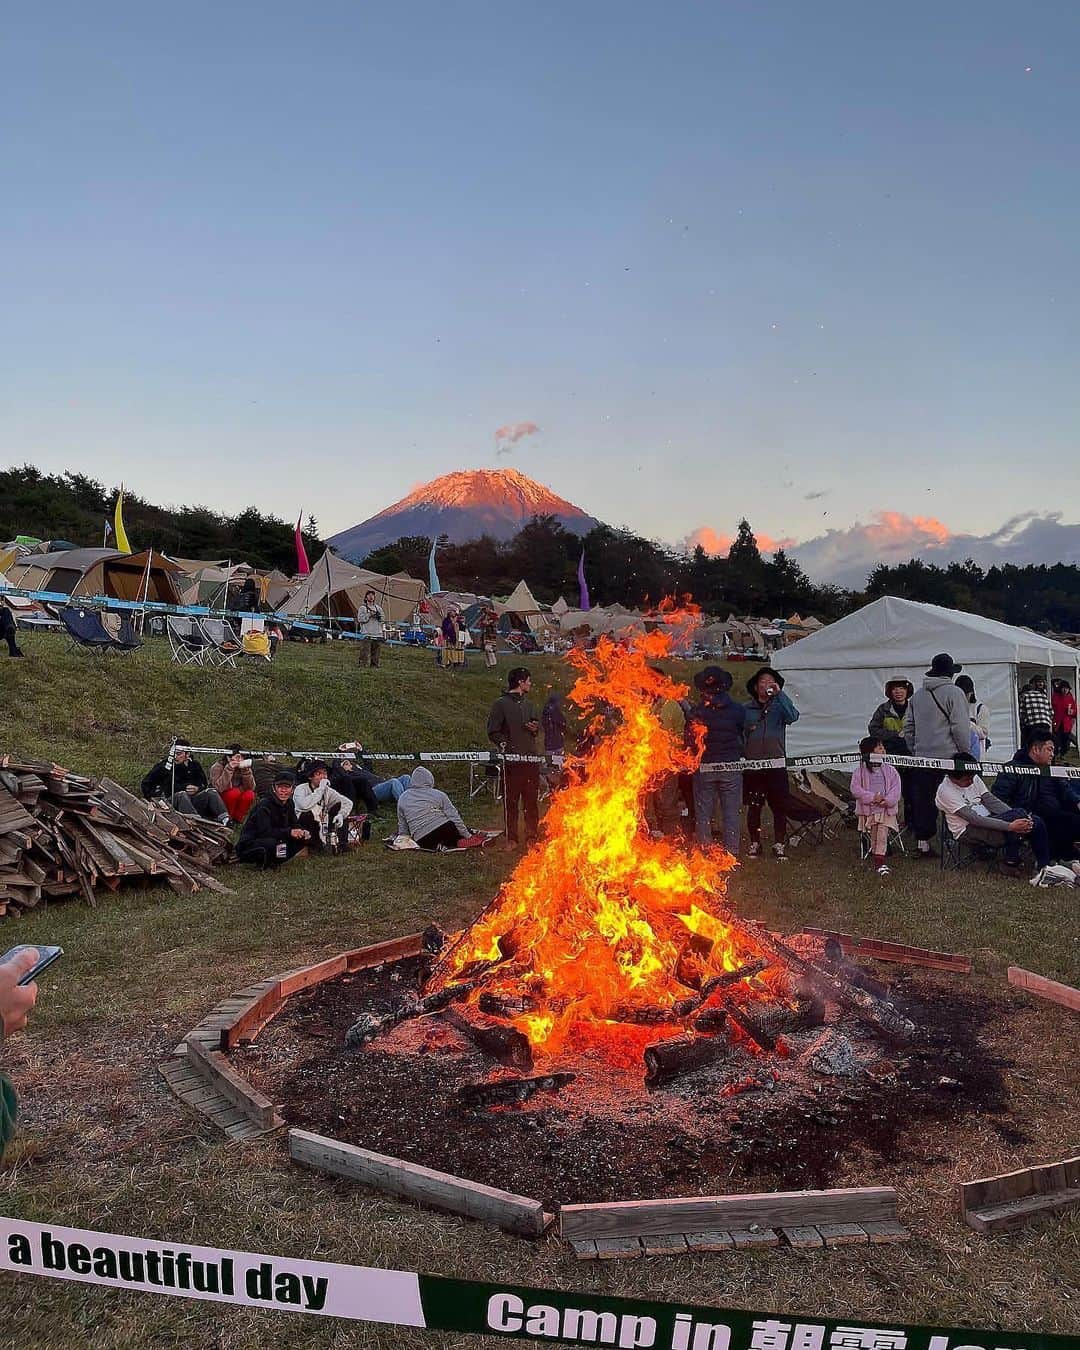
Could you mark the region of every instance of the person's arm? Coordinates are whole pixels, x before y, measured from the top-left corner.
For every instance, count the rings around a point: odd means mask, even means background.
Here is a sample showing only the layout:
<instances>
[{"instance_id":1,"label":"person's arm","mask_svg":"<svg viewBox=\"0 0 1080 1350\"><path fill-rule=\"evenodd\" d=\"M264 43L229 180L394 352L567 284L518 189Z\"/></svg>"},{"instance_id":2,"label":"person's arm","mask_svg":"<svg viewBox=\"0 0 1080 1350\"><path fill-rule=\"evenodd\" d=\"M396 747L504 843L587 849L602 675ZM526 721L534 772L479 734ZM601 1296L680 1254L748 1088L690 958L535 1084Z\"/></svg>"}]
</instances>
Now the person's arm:
<instances>
[{"instance_id":1,"label":"person's arm","mask_svg":"<svg viewBox=\"0 0 1080 1350\"><path fill-rule=\"evenodd\" d=\"M915 722L913 701L909 699L906 708L901 734L904 740L909 747L913 747L915 743Z\"/></svg>"},{"instance_id":2,"label":"person's arm","mask_svg":"<svg viewBox=\"0 0 1080 1350\"><path fill-rule=\"evenodd\" d=\"M397 819L397 832L401 835L408 835L409 831L407 815L402 805L404 794L398 798L396 811Z\"/></svg>"},{"instance_id":3,"label":"person's arm","mask_svg":"<svg viewBox=\"0 0 1080 1350\"><path fill-rule=\"evenodd\" d=\"M232 773L228 766L215 761L210 770L210 786L220 793L224 791L231 786Z\"/></svg>"},{"instance_id":4,"label":"person's arm","mask_svg":"<svg viewBox=\"0 0 1080 1350\"><path fill-rule=\"evenodd\" d=\"M453 802L447 794L441 792L439 804L444 814L457 828L462 838L468 837L470 832Z\"/></svg>"},{"instance_id":5,"label":"person's arm","mask_svg":"<svg viewBox=\"0 0 1080 1350\"><path fill-rule=\"evenodd\" d=\"M954 812L967 822L976 826L1000 832L1017 832L1012 830L1012 823L1003 819L998 814L985 815L981 814L972 806L965 806ZM981 801L985 805L988 797L992 795L988 793Z\"/></svg>"},{"instance_id":6,"label":"person's arm","mask_svg":"<svg viewBox=\"0 0 1080 1350\"><path fill-rule=\"evenodd\" d=\"M890 812L895 811L899 803L902 789L899 773L890 765L883 766L886 786L885 793L885 805Z\"/></svg>"},{"instance_id":7,"label":"person's arm","mask_svg":"<svg viewBox=\"0 0 1080 1350\"><path fill-rule=\"evenodd\" d=\"M850 785L852 794L860 805L870 806L873 801L874 793L869 782L869 773L863 764L859 764L853 772Z\"/></svg>"},{"instance_id":8,"label":"person's arm","mask_svg":"<svg viewBox=\"0 0 1080 1350\"><path fill-rule=\"evenodd\" d=\"M244 790L254 792L256 788L254 776L251 768L246 768L240 770L242 777L242 786Z\"/></svg>"},{"instance_id":9,"label":"person's arm","mask_svg":"<svg viewBox=\"0 0 1080 1350\"><path fill-rule=\"evenodd\" d=\"M882 739L886 734L884 727L884 713L885 705L881 704L876 708L871 717L868 724L868 734Z\"/></svg>"},{"instance_id":10,"label":"person's arm","mask_svg":"<svg viewBox=\"0 0 1080 1350\"><path fill-rule=\"evenodd\" d=\"M781 690L774 698L774 703L779 709L783 725L791 725L799 719L800 714L791 699Z\"/></svg>"},{"instance_id":11,"label":"person's arm","mask_svg":"<svg viewBox=\"0 0 1080 1350\"><path fill-rule=\"evenodd\" d=\"M507 738L507 729L505 713L501 700L496 700L490 711L487 730L489 739L500 749L504 749Z\"/></svg>"},{"instance_id":12,"label":"person's arm","mask_svg":"<svg viewBox=\"0 0 1080 1350\"><path fill-rule=\"evenodd\" d=\"M971 752L971 727L970 706L964 693L956 688L955 696L948 701L949 729L957 755L969 756Z\"/></svg>"},{"instance_id":13,"label":"person's arm","mask_svg":"<svg viewBox=\"0 0 1080 1350\"><path fill-rule=\"evenodd\" d=\"M0 1040L5 1039L24 1028L30 1011L36 1002L37 992L36 982L21 987L18 981L26 976L39 960L40 953L32 947L0 965Z\"/></svg>"}]
</instances>

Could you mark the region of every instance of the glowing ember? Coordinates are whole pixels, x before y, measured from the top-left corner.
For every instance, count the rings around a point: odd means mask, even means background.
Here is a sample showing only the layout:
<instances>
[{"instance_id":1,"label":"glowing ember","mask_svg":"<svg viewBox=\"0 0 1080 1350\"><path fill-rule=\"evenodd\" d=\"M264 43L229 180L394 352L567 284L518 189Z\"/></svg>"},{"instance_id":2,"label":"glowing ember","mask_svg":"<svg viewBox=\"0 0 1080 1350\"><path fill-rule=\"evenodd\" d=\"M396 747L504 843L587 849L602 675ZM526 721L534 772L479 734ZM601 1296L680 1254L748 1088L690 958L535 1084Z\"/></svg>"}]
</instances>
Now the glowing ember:
<instances>
[{"instance_id":1,"label":"glowing ember","mask_svg":"<svg viewBox=\"0 0 1080 1350\"><path fill-rule=\"evenodd\" d=\"M658 715L662 700L683 698L689 691L649 665L672 650L672 634L659 630L637 639L633 650L602 638L595 651L568 654L580 674L569 697L597 725L611 726L567 786L553 795L542 840L523 858L490 907L446 955L435 970L429 991L463 983L473 985L464 1007L498 1011L529 1039L535 1055L542 1059L599 1049L609 1062L640 1063L643 1046L685 1024L674 1005L692 998L709 980L761 957L721 917L726 874L736 863L720 848L703 849L651 838L645 823L645 802L661 775L693 769L701 758L664 729ZM742 1001L766 996L760 984L732 981L721 997Z\"/></svg>"}]
</instances>

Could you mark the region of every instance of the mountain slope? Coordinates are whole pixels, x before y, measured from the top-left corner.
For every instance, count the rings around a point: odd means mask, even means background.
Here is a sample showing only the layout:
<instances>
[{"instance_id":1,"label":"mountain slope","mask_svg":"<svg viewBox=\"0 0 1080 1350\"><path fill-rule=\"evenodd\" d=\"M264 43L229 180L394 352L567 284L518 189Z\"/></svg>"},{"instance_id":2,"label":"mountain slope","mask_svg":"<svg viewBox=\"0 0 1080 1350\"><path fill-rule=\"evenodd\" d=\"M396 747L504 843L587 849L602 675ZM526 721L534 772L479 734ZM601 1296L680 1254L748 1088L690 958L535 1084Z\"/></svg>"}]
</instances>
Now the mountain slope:
<instances>
[{"instance_id":1,"label":"mountain slope","mask_svg":"<svg viewBox=\"0 0 1080 1350\"><path fill-rule=\"evenodd\" d=\"M448 537L455 544L487 534L501 540L512 538L533 515L552 515L573 533L584 534L600 523L581 509L515 469L481 469L452 472L415 489L404 498L365 521L336 534L327 541L340 556L359 563L369 553L404 536Z\"/></svg>"}]
</instances>

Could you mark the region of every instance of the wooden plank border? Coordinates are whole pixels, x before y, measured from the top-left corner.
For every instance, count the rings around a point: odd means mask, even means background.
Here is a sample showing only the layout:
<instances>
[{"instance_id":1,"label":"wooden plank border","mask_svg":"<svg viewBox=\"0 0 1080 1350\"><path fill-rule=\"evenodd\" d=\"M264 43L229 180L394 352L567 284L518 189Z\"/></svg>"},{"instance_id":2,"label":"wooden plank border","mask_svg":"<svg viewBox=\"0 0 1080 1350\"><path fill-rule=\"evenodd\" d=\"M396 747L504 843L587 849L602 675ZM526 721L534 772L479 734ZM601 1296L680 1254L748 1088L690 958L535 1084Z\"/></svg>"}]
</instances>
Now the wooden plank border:
<instances>
[{"instance_id":1,"label":"wooden plank border","mask_svg":"<svg viewBox=\"0 0 1080 1350\"><path fill-rule=\"evenodd\" d=\"M862 956L872 959L945 970L955 973L968 974L972 973L972 962L969 956L910 946L876 939L859 937L821 928L807 926L801 931L810 936L838 940L844 955Z\"/></svg>"},{"instance_id":2,"label":"wooden plank border","mask_svg":"<svg viewBox=\"0 0 1080 1350\"><path fill-rule=\"evenodd\" d=\"M1018 967L1009 967L1007 971L1008 982L1015 987L1059 1005L1080 1012L1080 990Z\"/></svg>"},{"instance_id":3,"label":"wooden plank border","mask_svg":"<svg viewBox=\"0 0 1080 1350\"><path fill-rule=\"evenodd\" d=\"M545 1215L540 1201L487 1186L299 1129L290 1129L289 1134L289 1152L294 1160L307 1166L358 1182L374 1190L467 1217L485 1220L508 1232L530 1237L541 1237L545 1226Z\"/></svg>"},{"instance_id":4,"label":"wooden plank border","mask_svg":"<svg viewBox=\"0 0 1080 1350\"><path fill-rule=\"evenodd\" d=\"M1063 1210L1080 1204L1080 1155L1054 1163L1038 1165L991 1177L959 1184L958 1195L961 1217L968 1226L979 1232L990 1233L1011 1229L1039 1215Z\"/></svg>"},{"instance_id":5,"label":"wooden plank border","mask_svg":"<svg viewBox=\"0 0 1080 1350\"><path fill-rule=\"evenodd\" d=\"M559 1216L561 1234L568 1238L663 1235L710 1231L746 1230L755 1225L762 1228L799 1228L819 1224L856 1223L896 1220L897 1197L894 1187L865 1187L822 1191L780 1192L704 1197L693 1197L561 1206Z\"/></svg>"},{"instance_id":6,"label":"wooden plank border","mask_svg":"<svg viewBox=\"0 0 1080 1350\"><path fill-rule=\"evenodd\" d=\"M275 1109L274 1104L232 1069L223 1054L218 1050L209 1048L197 1039L187 1041L187 1061L214 1089L231 1102L246 1116L263 1130L270 1130L282 1122Z\"/></svg>"}]
</instances>

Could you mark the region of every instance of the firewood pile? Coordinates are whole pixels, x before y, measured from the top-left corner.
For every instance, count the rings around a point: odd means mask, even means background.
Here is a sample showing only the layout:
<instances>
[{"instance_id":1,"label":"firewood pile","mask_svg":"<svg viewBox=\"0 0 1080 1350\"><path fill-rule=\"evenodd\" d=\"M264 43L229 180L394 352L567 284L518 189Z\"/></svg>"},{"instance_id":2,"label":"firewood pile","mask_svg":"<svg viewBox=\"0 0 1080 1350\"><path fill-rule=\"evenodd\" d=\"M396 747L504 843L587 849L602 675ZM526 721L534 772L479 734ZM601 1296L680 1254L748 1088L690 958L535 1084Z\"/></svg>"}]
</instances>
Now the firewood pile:
<instances>
[{"instance_id":1,"label":"firewood pile","mask_svg":"<svg viewBox=\"0 0 1080 1350\"><path fill-rule=\"evenodd\" d=\"M176 811L170 804L144 802L110 778L95 779L68 772L54 764L0 757L0 916L16 916L43 901L79 896L93 907L100 891L116 891L123 881L161 878L176 892L190 895L203 889L231 893L205 870L227 861L232 844L229 827Z\"/></svg>"}]
</instances>

